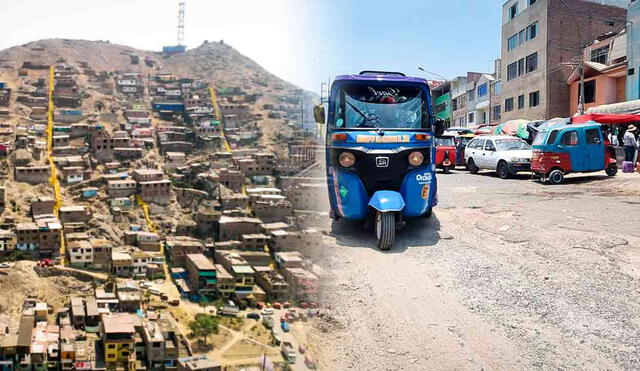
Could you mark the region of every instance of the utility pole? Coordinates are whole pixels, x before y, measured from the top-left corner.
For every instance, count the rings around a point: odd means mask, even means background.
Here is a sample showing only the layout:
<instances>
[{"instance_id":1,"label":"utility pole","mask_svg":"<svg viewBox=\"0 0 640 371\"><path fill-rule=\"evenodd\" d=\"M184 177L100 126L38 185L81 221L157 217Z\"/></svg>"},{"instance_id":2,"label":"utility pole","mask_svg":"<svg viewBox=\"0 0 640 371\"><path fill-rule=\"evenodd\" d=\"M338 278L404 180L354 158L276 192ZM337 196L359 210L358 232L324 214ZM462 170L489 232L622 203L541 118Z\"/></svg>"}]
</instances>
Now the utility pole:
<instances>
[{"instance_id":1,"label":"utility pole","mask_svg":"<svg viewBox=\"0 0 640 371\"><path fill-rule=\"evenodd\" d=\"M580 64L579 62L580 78L579 96L578 107L578 112L580 115L584 114L584 103L585 99L584 94L584 63L583 46L580 28L576 17L572 9L568 6L564 0L559 0L569 12L575 24L576 29L577 33L580 53Z\"/></svg>"},{"instance_id":2,"label":"utility pole","mask_svg":"<svg viewBox=\"0 0 640 371\"><path fill-rule=\"evenodd\" d=\"M492 103L491 98L492 100L492 88L491 81L488 81L488 97L489 101L488 108L487 120L486 124L489 125L490 125L491 121L491 117Z\"/></svg>"}]
</instances>

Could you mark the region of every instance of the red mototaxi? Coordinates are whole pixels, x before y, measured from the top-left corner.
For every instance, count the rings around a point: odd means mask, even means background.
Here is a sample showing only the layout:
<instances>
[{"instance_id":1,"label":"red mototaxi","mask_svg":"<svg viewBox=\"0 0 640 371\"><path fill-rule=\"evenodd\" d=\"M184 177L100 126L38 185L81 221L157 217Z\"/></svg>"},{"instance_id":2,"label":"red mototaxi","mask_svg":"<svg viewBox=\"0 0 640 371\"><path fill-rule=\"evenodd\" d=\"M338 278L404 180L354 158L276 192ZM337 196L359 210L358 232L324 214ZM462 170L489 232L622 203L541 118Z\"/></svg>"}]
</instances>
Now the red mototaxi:
<instances>
[{"instance_id":1,"label":"red mototaxi","mask_svg":"<svg viewBox=\"0 0 640 371\"><path fill-rule=\"evenodd\" d=\"M442 168L446 173L450 169L455 167L456 161L456 148L455 143L454 136L449 136L445 135L443 136L435 138L436 144L436 148L435 163L437 167Z\"/></svg>"}]
</instances>

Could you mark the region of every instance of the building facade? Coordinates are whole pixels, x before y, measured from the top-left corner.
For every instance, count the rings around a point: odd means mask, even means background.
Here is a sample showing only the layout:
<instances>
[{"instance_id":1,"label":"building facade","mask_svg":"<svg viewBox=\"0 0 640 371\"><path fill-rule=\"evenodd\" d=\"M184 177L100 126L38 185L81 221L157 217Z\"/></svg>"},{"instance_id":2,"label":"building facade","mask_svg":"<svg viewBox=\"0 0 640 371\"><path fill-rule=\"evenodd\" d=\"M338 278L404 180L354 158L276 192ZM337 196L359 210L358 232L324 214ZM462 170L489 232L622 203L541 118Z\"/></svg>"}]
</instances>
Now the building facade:
<instances>
[{"instance_id":1,"label":"building facade","mask_svg":"<svg viewBox=\"0 0 640 371\"><path fill-rule=\"evenodd\" d=\"M577 64L583 48L589 41L606 32L619 31L625 26L626 8L619 6L619 2L603 0L596 2L581 0L510 0L503 3L502 14L501 55L502 97L502 121L522 118L532 120L569 116L570 96L567 80L572 72L571 64Z\"/></svg>"}]
</instances>

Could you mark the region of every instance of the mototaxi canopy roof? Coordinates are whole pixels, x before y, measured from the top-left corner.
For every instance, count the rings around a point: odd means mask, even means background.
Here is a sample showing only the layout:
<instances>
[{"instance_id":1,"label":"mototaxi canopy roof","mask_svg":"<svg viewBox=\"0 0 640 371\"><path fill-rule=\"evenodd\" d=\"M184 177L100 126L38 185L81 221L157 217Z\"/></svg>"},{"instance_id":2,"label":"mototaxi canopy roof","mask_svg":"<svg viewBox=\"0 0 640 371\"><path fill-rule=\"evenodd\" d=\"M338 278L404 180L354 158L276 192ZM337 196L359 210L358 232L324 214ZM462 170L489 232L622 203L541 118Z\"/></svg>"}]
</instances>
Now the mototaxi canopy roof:
<instances>
[{"instance_id":1,"label":"mototaxi canopy roof","mask_svg":"<svg viewBox=\"0 0 640 371\"><path fill-rule=\"evenodd\" d=\"M627 125L632 123L636 123L640 122L640 115L632 114L603 114L591 113L578 116L571 117L571 124L578 124L585 123L590 121L594 121L600 124L607 125Z\"/></svg>"}]
</instances>

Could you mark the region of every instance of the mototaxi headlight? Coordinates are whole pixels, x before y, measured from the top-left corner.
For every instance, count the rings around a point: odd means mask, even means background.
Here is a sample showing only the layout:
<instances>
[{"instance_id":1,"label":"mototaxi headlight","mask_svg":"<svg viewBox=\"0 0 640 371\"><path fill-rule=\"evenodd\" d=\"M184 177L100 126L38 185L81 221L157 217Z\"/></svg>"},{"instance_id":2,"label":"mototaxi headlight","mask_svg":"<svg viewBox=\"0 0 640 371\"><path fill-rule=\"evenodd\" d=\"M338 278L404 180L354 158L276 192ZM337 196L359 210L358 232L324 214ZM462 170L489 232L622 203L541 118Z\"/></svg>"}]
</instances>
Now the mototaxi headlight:
<instances>
[{"instance_id":1,"label":"mototaxi headlight","mask_svg":"<svg viewBox=\"0 0 640 371\"><path fill-rule=\"evenodd\" d=\"M424 159L424 157L422 153L418 151L413 151L415 152L411 152L408 156L408 162L409 162L411 166L419 166L423 163Z\"/></svg>"},{"instance_id":2,"label":"mototaxi headlight","mask_svg":"<svg viewBox=\"0 0 640 371\"><path fill-rule=\"evenodd\" d=\"M355 156L350 152L342 152L339 156L339 162L341 166L348 168L353 166L355 162Z\"/></svg>"}]
</instances>

